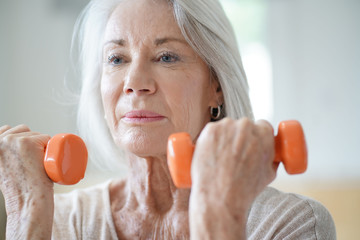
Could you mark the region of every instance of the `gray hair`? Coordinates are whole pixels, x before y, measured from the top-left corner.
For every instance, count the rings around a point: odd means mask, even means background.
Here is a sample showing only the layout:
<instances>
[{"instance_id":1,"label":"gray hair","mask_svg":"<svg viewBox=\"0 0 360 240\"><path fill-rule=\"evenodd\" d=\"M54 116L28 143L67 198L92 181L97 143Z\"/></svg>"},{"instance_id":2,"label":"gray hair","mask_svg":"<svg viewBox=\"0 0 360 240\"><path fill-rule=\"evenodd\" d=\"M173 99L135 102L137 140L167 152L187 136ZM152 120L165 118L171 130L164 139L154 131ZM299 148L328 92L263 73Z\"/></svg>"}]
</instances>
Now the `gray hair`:
<instances>
[{"instance_id":1,"label":"gray hair","mask_svg":"<svg viewBox=\"0 0 360 240\"><path fill-rule=\"evenodd\" d=\"M208 65L214 78L218 80L224 96L224 102L222 108L222 116L237 119L243 117L254 119L249 98L247 82L233 29L218 0L167 0L173 8L174 16L187 42ZM125 164L118 159L122 156L121 150L115 145L104 118L104 111L100 91L100 83L102 71L102 47L104 33L108 19L121 0L92 0L82 12L75 26L72 52L78 56L76 64L80 68L81 90L77 118L79 133L87 144L90 158L97 167L113 170L126 169Z\"/></svg>"}]
</instances>

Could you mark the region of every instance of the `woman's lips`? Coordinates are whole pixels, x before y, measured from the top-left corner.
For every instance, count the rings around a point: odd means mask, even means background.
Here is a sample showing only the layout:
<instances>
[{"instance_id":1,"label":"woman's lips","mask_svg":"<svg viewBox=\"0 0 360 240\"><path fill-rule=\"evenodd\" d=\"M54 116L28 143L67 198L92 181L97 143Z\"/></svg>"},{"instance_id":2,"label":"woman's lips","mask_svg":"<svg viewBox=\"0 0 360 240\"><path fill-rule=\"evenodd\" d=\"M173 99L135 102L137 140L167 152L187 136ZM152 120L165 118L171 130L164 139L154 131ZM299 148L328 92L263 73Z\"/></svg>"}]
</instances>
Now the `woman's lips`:
<instances>
[{"instance_id":1,"label":"woman's lips","mask_svg":"<svg viewBox=\"0 0 360 240\"><path fill-rule=\"evenodd\" d=\"M161 115L150 111L142 110L136 110L128 112L127 113L121 119L129 123L145 123L159 121L165 118L165 117Z\"/></svg>"}]
</instances>

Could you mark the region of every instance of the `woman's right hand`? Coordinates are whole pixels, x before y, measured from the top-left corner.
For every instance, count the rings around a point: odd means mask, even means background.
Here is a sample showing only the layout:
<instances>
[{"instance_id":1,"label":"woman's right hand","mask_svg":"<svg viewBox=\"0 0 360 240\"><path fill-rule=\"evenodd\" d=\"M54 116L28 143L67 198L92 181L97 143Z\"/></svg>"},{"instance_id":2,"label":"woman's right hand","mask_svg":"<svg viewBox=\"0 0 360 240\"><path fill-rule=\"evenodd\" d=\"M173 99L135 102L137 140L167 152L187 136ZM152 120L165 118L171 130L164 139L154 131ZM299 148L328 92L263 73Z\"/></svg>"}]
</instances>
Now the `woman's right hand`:
<instances>
[{"instance_id":1,"label":"woman's right hand","mask_svg":"<svg viewBox=\"0 0 360 240\"><path fill-rule=\"evenodd\" d=\"M50 138L50 136L33 132L25 125L20 125L16 127L4 126L0 127L0 189L4 196L7 215L7 232L6 230L7 239L25 239L32 238L36 239L51 238L51 231L54 204L53 201L53 183L47 176L43 166L44 152L46 145Z\"/></svg>"}]
</instances>

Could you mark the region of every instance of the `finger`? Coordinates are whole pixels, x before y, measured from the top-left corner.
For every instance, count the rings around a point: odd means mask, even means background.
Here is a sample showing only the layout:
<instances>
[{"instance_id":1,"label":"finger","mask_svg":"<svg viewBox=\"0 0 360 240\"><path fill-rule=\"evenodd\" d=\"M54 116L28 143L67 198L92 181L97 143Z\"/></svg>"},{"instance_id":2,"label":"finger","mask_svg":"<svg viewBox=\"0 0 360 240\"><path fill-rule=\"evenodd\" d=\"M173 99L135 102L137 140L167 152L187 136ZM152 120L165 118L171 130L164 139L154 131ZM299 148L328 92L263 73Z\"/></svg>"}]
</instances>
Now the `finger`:
<instances>
[{"instance_id":1,"label":"finger","mask_svg":"<svg viewBox=\"0 0 360 240\"><path fill-rule=\"evenodd\" d=\"M254 129L254 125L253 121L248 118L245 117L235 121L234 125L235 129L228 129L231 131L235 131L234 134L235 139L242 139L247 137L251 135Z\"/></svg>"},{"instance_id":2,"label":"finger","mask_svg":"<svg viewBox=\"0 0 360 240\"><path fill-rule=\"evenodd\" d=\"M232 142L235 149L242 150L246 149L251 143L250 139L252 139L252 133L254 129L254 124L250 119L246 118L238 119L235 123L235 127L234 129L230 129L230 131L233 131L234 138Z\"/></svg>"},{"instance_id":3,"label":"finger","mask_svg":"<svg viewBox=\"0 0 360 240\"><path fill-rule=\"evenodd\" d=\"M52 137L46 134L34 134L36 135L32 135L31 137L40 144L46 146L44 145L48 145L47 144L51 138Z\"/></svg>"},{"instance_id":4,"label":"finger","mask_svg":"<svg viewBox=\"0 0 360 240\"><path fill-rule=\"evenodd\" d=\"M24 133L20 133L18 137L21 138L30 140L32 142L36 143L37 146L40 146L46 148L47 144L51 138L52 137L46 134L42 134L35 132L26 132Z\"/></svg>"},{"instance_id":5,"label":"finger","mask_svg":"<svg viewBox=\"0 0 360 240\"><path fill-rule=\"evenodd\" d=\"M259 128L264 130L265 132L269 131L273 134L271 135L274 135L274 129L271 124L271 123L265 120L261 119L262 120L257 120L255 123Z\"/></svg>"},{"instance_id":6,"label":"finger","mask_svg":"<svg viewBox=\"0 0 360 240\"><path fill-rule=\"evenodd\" d=\"M273 150L274 148L274 130L272 126L268 121L264 120L257 120L255 123L257 133L259 138L262 139L265 144L266 147L271 147Z\"/></svg>"},{"instance_id":7,"label":"finger","mask_svg":"<svg viewBox=\"0 0 360 240\"><path fill-rule=\"evenodd\" d=\"M43 134L36 132L20 132L18 133L8 134L3 137L3 139L4 141L9 143L13 142L17 142L20 144L24 144L26 145L34 143L39 146L43 147L47 147L46 146L51 137L49 135Z\"/></svg>"},{"instance_id":8,"label":"finger","mask_svg":"<svg viewBox=\"0 0 360 240\"><path fill-rule=\"evenodd\" d=\"M255 122L255 125L257 129L257 133L258 133L260 138L266 140L266 142L272 144L270 145L274 145L274 130L272 126L268 121L264 120L259 120Z\"/></svg>"},{"instance_id":9,"label":"finger","mask_svg":"<svg viewBox=\"0 0 360 240\"><path fill-rule=\"evenodd\" d=\"M30 137L40 135L44 135L48 136L45 134L44 134L37 132L27 131L29 132L23 132L15 133L14 135L18 136L19 137Z\"/></svg>"},{"instance_id":10,"label":"finger","mask_svg":"<svg viewBox=\"0 0 360 240\"><path fill-rule=\"evenodd\" d=\"M1 134L10 129L11 129L11 126L7 125L3 125L5 126L1 126L0 129L0 134Z\"/></svg>"},{"instance_id":11,"label":"finger","mask_svg":"<svg viewBox=\"0 0 360 240\"><path fill-rule=\"evenodd\" d=\"M22 124L20 125L19 125L15 127L11 128L7 130L3 133L4 135L13 134L25 132L30 132L30 131L29 127L23 124Z\"/></svg>"},{"instance_id":12,"label":"finger","mask_svg":"<svg viewBox=\"0 0 360 240\"><path fill-rule=\"evenodd\" d=\"M271 165L273 161L275 156L275 147L274 134L274 130L272 126L268 121L264 120L257 120L255 124L257 127L257 133L260 141L262 141L263 150L265 155L265 159L268 159Z\"/></svg>"},{"instance_id":13,"label":"finger","mask_svg":"<svg viewBox=\"0 0 360 240\"><path fill-rule=\"evenodd\" d=\"M23 140L27 138L29 139L33 136L40 135L40 133L34 132L29 131L29 132L10 133L3 134L3 139L6 139L11 141L14 140L18 139L18 140L22 139Z\"/></svg>"},{"instance_id":14,"label":"finger","mask_svg":"<svg viewBox=\"0 0 360 240\"><path fill-rule=\"evenodd\" d=\"M45 152L48 143L51 137L49 135L36 133L29 133L29 136L25 136L26 133L21 133L25 135L21 137L20 138L22 142L22 143L28 146L33 147L40 150Z\"/></svg>"}]
</instances>

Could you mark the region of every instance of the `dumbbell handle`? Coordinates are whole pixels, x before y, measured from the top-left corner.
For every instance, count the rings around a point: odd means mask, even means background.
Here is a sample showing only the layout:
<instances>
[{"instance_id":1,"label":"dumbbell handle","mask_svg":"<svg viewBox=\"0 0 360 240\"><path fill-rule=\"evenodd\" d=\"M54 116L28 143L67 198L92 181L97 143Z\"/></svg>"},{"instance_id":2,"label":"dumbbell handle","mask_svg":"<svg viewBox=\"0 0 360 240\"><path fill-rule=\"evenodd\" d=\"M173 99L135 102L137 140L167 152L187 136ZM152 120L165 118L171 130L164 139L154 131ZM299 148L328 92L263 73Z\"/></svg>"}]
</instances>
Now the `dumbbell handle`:
<instances>
[{"instance_id":1,"label":"dumbbell handle","mask_svg":"<svg viewBox=\"0 0 360 240\"><path fill-rule=\"evenodd\" d=\"M50 139L47 145L45 150L44 165L45 170L49 178L54 182L60 184L69 185L78 183L84 176L87 164L88 155L87 150L85 144L81 138L73 134L57 134Z\"/></svg>"},{"instance_id":2,"label":"dumbbell handle","mask_svg":"<svg viewBox=\"0 0 360 240\"><path fill-rule=\"evenodd\" d=\"M289 174L299 174L305 172L307 167L307 150L305 138L301 124L295 120L289 120L287 121L280 122L278 129L278 134L275 138L275 155L274 162L282 162L286 170ZM169 169L175 185L180 188L187 188L191 187L191 162L195 146L192 142L190 135L187 133L176 133L169 136L168 149L167 154Z\"/></svg>"}]
</instances>

